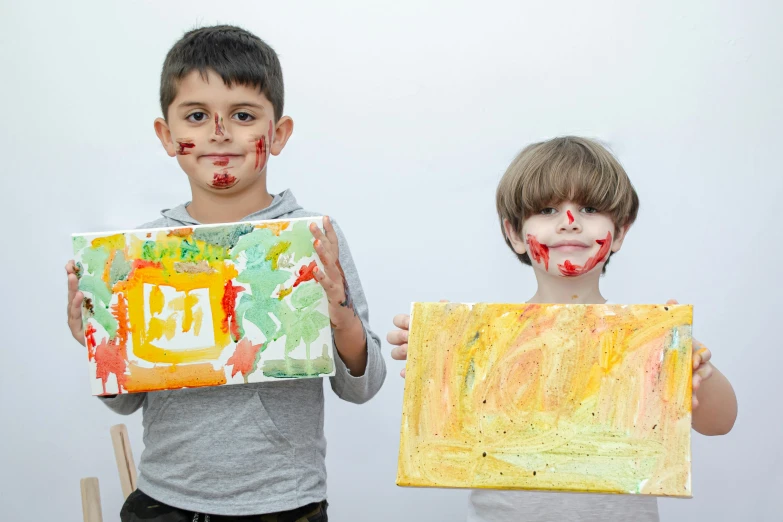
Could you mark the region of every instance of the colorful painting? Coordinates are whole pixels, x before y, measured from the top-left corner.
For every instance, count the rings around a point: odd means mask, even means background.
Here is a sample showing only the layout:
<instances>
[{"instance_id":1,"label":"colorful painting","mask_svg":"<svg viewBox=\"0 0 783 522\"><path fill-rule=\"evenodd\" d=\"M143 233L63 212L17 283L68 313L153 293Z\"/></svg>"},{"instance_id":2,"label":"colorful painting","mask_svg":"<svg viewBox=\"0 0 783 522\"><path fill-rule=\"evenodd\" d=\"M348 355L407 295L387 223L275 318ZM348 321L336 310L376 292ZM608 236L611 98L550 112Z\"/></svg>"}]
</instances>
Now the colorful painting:
<instances>
[{"instance_id":1,"label":"colorful painting","mask_svg":"<svg viewBox=\"0 0 783 522\"><path fill-rule=\"evenodd\" d=\"M691 425L692 307L688 305L566 305L414 303L412 308L397 483L402 486L462 488L517 489L691 497L690 437Z\"/></svg>"},{"instance_id":2,"label":"colorful painting","mask_svg":"<svg viewBox=\"0 0 783 522\"><path fill-rule=\"evenodd\" d=\"M322 217L314 218L132 231L107 234L77 234L72 236L80 288L85 295L83 312L93 395L108 395L189 387L212 386L334 375L334 362L327 299L323 289L315 280L314 270L323 268L314 249L310 223L322 228Z\"/></svg>"}]
</instances>

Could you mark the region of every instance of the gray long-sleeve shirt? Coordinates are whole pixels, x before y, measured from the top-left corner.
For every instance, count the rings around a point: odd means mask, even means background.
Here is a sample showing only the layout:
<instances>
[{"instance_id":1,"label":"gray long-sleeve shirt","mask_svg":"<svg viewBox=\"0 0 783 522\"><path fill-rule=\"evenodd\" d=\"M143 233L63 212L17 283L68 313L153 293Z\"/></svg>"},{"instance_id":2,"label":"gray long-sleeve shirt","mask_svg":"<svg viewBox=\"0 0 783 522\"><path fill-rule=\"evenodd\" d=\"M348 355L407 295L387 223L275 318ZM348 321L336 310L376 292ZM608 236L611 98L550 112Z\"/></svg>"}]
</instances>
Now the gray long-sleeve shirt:
<instances>
[{"instance_id":1,"label":"gray long-sleeve shirt","mask_svg":"<svg viewBox=\"0 0 783 522\"><path fill-rule=\"evenodd\" d=\"M113 411L127 415L143 407L144 447L140 462L138 488L158 501L190 511L222 515L244 515L268 513L291 509L326 499L326 485L323 381L317 378L121 395L100 399ZM367 341L367 364L363 376L353 377L339 356L335 357L336 375L330 378L331 387L340 398L353 403L365 403L379 391L387 372L381 353L379 337L370 330L367 303L346 241L339 227L333 222L339 241L339 256L357 313L364 325ZM270 207L245 217L243 221L316 216L320 214L304 211L289 190L275 196ZM162 212L162 217L139 228L198 225L186 210L186 204Z\"/></svg>"}]
</instances>

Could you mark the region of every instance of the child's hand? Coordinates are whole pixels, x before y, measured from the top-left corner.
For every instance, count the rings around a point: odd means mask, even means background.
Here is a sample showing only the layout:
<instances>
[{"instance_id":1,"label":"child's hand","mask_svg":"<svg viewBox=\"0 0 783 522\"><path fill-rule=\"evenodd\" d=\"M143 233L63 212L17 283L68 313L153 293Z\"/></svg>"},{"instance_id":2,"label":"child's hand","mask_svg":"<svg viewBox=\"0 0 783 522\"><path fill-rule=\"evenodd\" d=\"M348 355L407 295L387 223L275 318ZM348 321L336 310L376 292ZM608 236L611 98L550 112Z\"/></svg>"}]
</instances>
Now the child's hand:
<instances>
[{"instance_id":1,"label":"child's hand","mask_svg":"<svg viewBox=\"0 0 783 522\"><path fill-rule=\"evenodd\" d=\"M399 329L388 332L387 337L387 341L394 346L391 352L392 358L396 360L407 360L408 337L410 320L410 315L406 314L399 314L394 317L393 324ZM400 372L401 377L405 378L405 367Z\"/></svg>"},{"instance_id":2,"label":"child's hand","mask_svg":"<svg viewBox=\"0 0 783 522\"><path fill-rule=\"evenodd\" d=\"M696 393L700 386L713 375L713 365L709 362L711 358L711 353L709 349L697 340L693 338L693 366L692 387L693 391L692 400L692 409L697 409L699 402Z\"/></svg>"},{"instance_id":3,"label":"child's hand","mask_svg":"<svg viewBox=\"0 0 783 522\"><path fill-rule=\"evenodd\" d=\"M70 331L75 339L84 346L86 346L82 316L82 304L84 296L78 289L79 285L76 266L72 259L64 266L67 274L68 294L67 318Z\"/></svg>"},{"instance_id":4,"label":"child's hand","mask_svg":"<svg viewBox=\"0 0 783 522\"><path fill-rule=\"evenodd\" d=\"M393 318L393 323L399 330L393 330L387 333L387 342L395 346L391 352L392 358L396 360L407 360L408 338L409 332L410 318L410 314L399 314ZM404 367L400 373L401 377L405 378L406 372ZM446 303L448 300L440 300L441 303Z\"/></svg>"},{"instance_id":5,"label":"child's hand","mask_svg":"<svg viewBox=\"0 0 783 522\"><path fill-rule=\"evenodd\" d=\"M702 383L711 377L713 373L713 365L709 362L711 358L711 353L709 349L700 342L695 339L692 340L693 350L692 399L692 409L697 409L699 402L696 393ZM678 304L677 300L668 300L666 304Z\"/></svg>"},{"instance_id":6,"label":"child's hand","mask_svg":"<svg viewBox=\"0 0 783 522\"><path fill-rule=\"evenodd\" d=\"M315 279L325 290L329 305L329 316L332 328L336 330L346 328L356 316L348 285L342 268L339 261L339 241L329 218L324 216L323 223L324 233L314 224L310 224L310 231L315 239L314 247L324 267L323 271L316 267L313 272Z\"/></svg>"}]
</instances>

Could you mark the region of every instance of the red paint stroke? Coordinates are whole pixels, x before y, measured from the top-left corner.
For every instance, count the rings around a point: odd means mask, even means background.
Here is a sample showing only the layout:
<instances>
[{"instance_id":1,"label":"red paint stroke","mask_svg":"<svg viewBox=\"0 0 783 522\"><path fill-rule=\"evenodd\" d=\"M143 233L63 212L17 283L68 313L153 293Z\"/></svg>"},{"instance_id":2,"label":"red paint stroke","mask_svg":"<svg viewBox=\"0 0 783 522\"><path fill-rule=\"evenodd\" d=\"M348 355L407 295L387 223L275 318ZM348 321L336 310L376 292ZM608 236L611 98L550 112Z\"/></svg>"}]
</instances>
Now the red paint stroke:
<instances>
[{"instance_id":1,"label":"red paint stroke","mask_svg":"<svg viewBox=\"0 0 783 522\"><path fill-rule=\"evenodd\" d=\"M548 270L549 256L549 247L545 245L540 244L534 236L528 233L527 240L530 254L537 263L543 262L546 270Z\"/></svg>"},{"instance_id":2,"label":"red paint stroke","mask_svg":"<svg viewBox=\"0 0 783 522\"><path fill-rule=\"evenodd\" d=\"M228 165L230 160L230 158L226 157L218 157L220 158L216 158L214 162L213 160L213 165L215 166L219 166L224 167Z\"/></svg>"},{"instance_id":3,"label":"red paint stroke","mask_svg":"<svg viewBox=\"0 0 783 522\"><path fill-rule=\"evenodd\" d=\"M569 224L571 224L574 222L574 218L573 215L569 209L567 212L567 215L569 220Z\"/></svg>"},{"instance_id":4,"label":"red paint stroke","mask_svg":"<svg viewBox=\"0 0 783 522\"><path fill-rule=\"evenodd\" d=\"M244 338L238 342L235 351L225 364L233 366L231 375L232 377L241 372L245 378L256 369L256 358L260 348L263 346L262 344L254 345L246 338Z\"/></svg>"},{"instance_id":5,"label":"red paint stroke","mask_svg":"<svg viewBox=\"0 0 783 522\"><path fill-rule=\"evenodd\" d=\"M123 293L117 293L118 299L116 303L112 305L112 314L118 322L117 334L114 340L118 345L124 349L127 345L129 330L129 325L128 306L127 299Z\"/></svg>"},{"instance_id":6,"label":"red paint stroke","mask_svg":"<svg viewBox=\"0 0 783 522\"><path fill-rule=\"evenodd\" d=\"M223 121L221 116L220 118L218 113L216 113L215 116L215 134L218 136L224 136L223 127Z\"/></svg>"},{"instance_id":7,"label":"red paint stroke","mask_svg":"<svg viewBox=\"0 0 783 522\"><path fill-rule=\"evenodd\" d=\"M132 270L147 268L162 268L162 263L148 260L136 259L132 263Z\"/></svg>"},{"instance_id":8,"label":"red paint stroke","mask_svg":"<svg viewBox=\"0 0 783 522\"><path fill-rule=\"evenodd\" d=\"M226 171L225 169L222 173L214 173L212 185L218 188L227 188L234 185L238 179Z\"/></svg>"},{"instance_id":9,"label":"red paint stroke","mask_svg":"<svg viewBox=\"0 0 783 522\"><path fill-rule=\"evenodd\" d=\"M600 248L596 255L588 259L584 266L575 265L567 260L561 265L557 265L562 275L572 277L581 275L590 271L600 263L604 261L608 255L611 248L611 243L612 239L611 232L608 232L606 238L601 240L596 240L596 243L600 245Z\"/></svg>"},{"instance_id":10,"label":"red paint stroke","mask_svg":"<svg viewBox=\"0 0 783 522\"><path fill-rule=\"evenodd\" d=\"M181 155L190 155L191 151L185 149L191 149L195 147L195 144L190 140L177 141L179 147L176 154Z\"/></svg>"},{"instance_id":11,"label":"red paint stroke","mask_svg":"<svg viewBox=\"0 0 783 522\"><path fill-rule=\"evenodd\" d=\"M293 287L296 287L300 284L315 279L315 271L317 268L316 262L312 261L308 266L304 266L300 267L298 272L298 276L296 280L293 284Z\"/></svg>"},{"instance_id":12,"label":"red paint stroke","mask_svg":"<svg viewBox=\"0 0 783 522\"><path fill-rule=\"evenodd\" d=\"M266 162L266 139L264 135L261 138L255 141L256 153L255 170L263 170Z\"/></svg>"},{"instance_id":13,"label":"red paint stroke","mask_svg":"<svg viewBox=\"0 0 783 522\"><path fill-rule=\"evenodd\" d=\"M230 330L232 337L235 342L239 340L240 336L239 329L239 325L237 322L235 307L238 294L246 289L241 286L234 286L230 279L225 285L221 304L224 312L224 317L222 323L222 330L225 334Z\"/></svg>"},{"instance_id":14,"label":"red paint stroke","mask_svg":"<svg viewBox=\"0 0 783 522\"><path fill-rule=\"evenodd\" d=\"M268 136L269 137L263 136L255 141L256 149L256 158L255 167L259 172L265 168L268 158L269 146L272 142L273 130L273 124L271 120L269 121Z\"/></svg>"},{"instance_id":15,"label":"red paint stroke","mask_svg":"<svg viewBox=\"0 0 783 522\"><path fill-rule=\"evenodd\" d=\"M94 336L97 331L92 323L88 323L84 333L85 337L86 344L88 349L88 360L94 360L95 353L96 341Z\"/></svg>"},{"instance_id":16,"label":"red paint stroke","mask_svg":"<svg viewBox=\"0 0 783 522\"><path fill-rule=\"evenodd\" d=\"M96 348L95 354L96 370L96 377L101 379L103 387L103 393L106 394L106 383L111 373L115 375L118 383L118 387L124 388L126 384L127 378L126 372L127 362L124 348L113 343L107 343L105 337Z\"/></svg>"}]
</instances>

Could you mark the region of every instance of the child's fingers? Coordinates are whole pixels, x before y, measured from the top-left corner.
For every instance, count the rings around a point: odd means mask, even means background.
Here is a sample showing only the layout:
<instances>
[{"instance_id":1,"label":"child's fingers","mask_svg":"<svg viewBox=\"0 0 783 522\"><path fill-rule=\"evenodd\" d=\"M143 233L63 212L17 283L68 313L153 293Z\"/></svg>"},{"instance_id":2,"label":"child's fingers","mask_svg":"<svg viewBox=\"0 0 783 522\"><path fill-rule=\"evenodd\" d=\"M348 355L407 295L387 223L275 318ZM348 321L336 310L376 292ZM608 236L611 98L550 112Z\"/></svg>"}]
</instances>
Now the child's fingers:
<instances>
[{"instance_id":1,"label":"child's fingers","mask_svg":"<svg viewBox=\"0 0 783 522\"><path fill-rule=\"evenodd\" d=\"M693 366L694 370L695 370L707 363L711 358L711 352L705 347L701 345L702 347L696 350L693 356Z\"/></svg>"},{"instance_id":2,"label":"child's fingers","mask_svg":"<svg viewBox=\"0 0 783 522\"><path fill-rule=\"evenodd\" d=\"M403 368L400 373L400 376L403 378L407 377L406 376L406 370L407 369Z\"/></svg>"},{"instance_id":3,"label":"child's fingers","mask_svg":"<svg viewBox=\"0 0 783 522\"><path fill-rule=\"evenodd\" d=\"M321 230L315 223L310 223L309 229L313 237L317 241L325 242L329 240L328 239Z\"/></svg>"},{"instance_id":4,"label":"child's fingers","mask_svg":"<svg viewBox=\"0 0 783 522\"><path fill-rule=\"evenodd\" d=\"M409 330L410 318L410 314L398 314L393 318L393 322L394 326L403 330Z\"/></svg>"},{"instance_id":5,"label":"child's fingers","mask_svg":"<svg viewBox=\"0 0 783 522\"><path fill-rule=\"evenodd\" d=\"M67 277L68 295L68 302L69 307L78 290L78 284L79 284L77 276L73 273L69 273Z\"/></svg>"},{"instance_id":6,"label":"child's fingers","mask_svg":"<svg viewBox=\"0 0 783 522\"><path fill-rule=\"evenodd\" d=\"M404 330L394 330L387 333L387 341L391 344L397 346L401 345L408 342L408 331Z\"/></svg>"},{"instance_id":7,"label":"child's fingers","mask_svg":"<svg viewBox=\"0 0 783 522\"><path fill-rule=\"evenodd\" d=\"M696 373L698 378L700 378L700 382L706 380L712 376L713 372L713 366L710 364L703 364Z\"/></svg>"},{"instance_id":8,"label":"child's fingers","mask_svg":"<svg viewBox=\"0 0 783 522\"><path fill-rule=\"evenodd\" d=\"M333 254L320 239L315 241L314 246L317 253L324 267L325 275L330 279L334 281L342 281L342 276L336 266L336 258Z\"/></svg>"},{"instance_id":9,"label":"child's fingers","mask_svg":"<svg viewBox=\"0 0 783 522\"><path fill-rule=\"evenodd\" d=\"M692 395L692 410L694 410L698 407L699 403L697 398L696 395Z\"/></svg>"},{"instance_id":10,"label":"child's fingers","mask_svg":"<svg viewBox=\"0 0 783 522\"><path fill-rule=\"evenodd\" d=\"M701 376L697 373L693 375L692 380L692 388L694 391L699 389L701 382Z\"/></svg>"},{"instance_id":11,"label":"child's fingers","mask_svg":"<svg viewBox=\"0 0 783 522\"><path fill-rule=\"evenodd\" d=\"M324 229L327 238L333 246L334 245L337 249L339 246L339 240L337 235L333 227L331 220L328 216L325 216L323 221Z\"/></svg>"},{"instance_id":12,"label":"child's fingers","mask_svg":"<svg viewBox=\"0 0 783 522\"><path fill-rule=\"evenodd\" d=\"M669 299L666 304L678 304L678 301L675 299Z\"/></svg>"},{"instance_id":13,"label":"child's fingers","mask_svg":"<svg viewBox=\"0 0 783 522\"><path fill-rule=\"evenodd\" d=\"M399 346L396 346L392 349L391 354L392 358L396 360L407 360L407 350L408 346L407 343Z\"/></svg>"}]
</instances>

